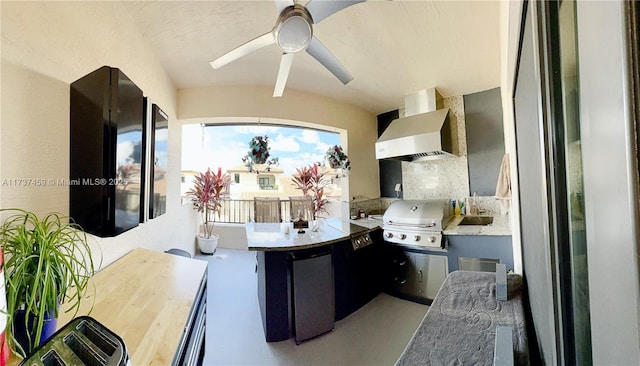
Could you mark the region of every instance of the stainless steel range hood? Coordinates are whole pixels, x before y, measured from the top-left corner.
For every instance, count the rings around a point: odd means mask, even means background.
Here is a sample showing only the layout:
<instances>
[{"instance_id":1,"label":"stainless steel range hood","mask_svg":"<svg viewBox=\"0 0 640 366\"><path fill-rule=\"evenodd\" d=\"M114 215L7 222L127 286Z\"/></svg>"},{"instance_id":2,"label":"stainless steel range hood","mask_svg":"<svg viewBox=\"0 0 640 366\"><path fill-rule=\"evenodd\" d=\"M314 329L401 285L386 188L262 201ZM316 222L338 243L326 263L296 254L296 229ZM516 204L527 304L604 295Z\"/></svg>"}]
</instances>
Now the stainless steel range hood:
<instances>
[{"instance_id":1,"label":"stainless steel range hood","mask_svg":"<svg viewBox=\"0 0 640 366\"><path fill-rule=\"evenodd\" d=\"M443 108L442 98L435 88L427 89L405 96L405 117L393 120L380 137L375 145L377 159L389 159L409 161L420 161L454 157L454 131L449 116L449 108Z\"/></svg>"}]
</instances>

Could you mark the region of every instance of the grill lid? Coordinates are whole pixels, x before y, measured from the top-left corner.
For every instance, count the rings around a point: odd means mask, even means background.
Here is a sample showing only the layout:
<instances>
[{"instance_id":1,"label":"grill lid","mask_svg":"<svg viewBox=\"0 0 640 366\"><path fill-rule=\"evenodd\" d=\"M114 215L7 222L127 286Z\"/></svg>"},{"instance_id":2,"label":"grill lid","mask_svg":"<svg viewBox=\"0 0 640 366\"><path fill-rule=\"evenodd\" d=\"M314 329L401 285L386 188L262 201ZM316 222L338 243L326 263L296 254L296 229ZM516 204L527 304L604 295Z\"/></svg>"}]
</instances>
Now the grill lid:
<instances>
[{"instance_id":1,"label":"grill lid","mask_svg":"<svg viewBox=\"0 0 640 366\"><path fill-rule=\"evenodd\" d=\"M440 199L418 200L398 200L393 202L385 212L383 216L384 226L388 228L394 227L395 228L404 227L408 229L424 229L437 231L441 231L451 218L451 205L449 199L439 198Z\"/></svg>"}]
</instances>

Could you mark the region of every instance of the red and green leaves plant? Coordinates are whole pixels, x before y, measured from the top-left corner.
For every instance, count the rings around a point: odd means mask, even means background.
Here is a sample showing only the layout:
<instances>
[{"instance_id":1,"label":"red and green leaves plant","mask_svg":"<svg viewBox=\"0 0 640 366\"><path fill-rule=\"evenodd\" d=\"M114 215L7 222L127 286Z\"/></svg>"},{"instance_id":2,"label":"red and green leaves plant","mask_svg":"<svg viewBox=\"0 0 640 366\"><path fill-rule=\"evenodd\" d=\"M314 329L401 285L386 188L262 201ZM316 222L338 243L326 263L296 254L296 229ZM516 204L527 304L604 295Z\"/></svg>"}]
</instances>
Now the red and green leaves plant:
<instances>
[{"instance_id":1,"label":"red and green leaves plant","mask_svg":"<svg viewBox=\"0 0 640 366\"><path fill-rule=\"evenodd\" d=\"M292 180L299 190L300 189L305 196L311 196L314 204L314 208L316 215L321 212L327 212L326 205L328 203L328 199L324 198L324 189L329 183L329 179L327 179L325 172L320 170L318 164L314 164L307 167L296 169L296 173L292 176Z\"/></svg>"},{"instance_id":2,"label":"red and green leaves plant","mask_svg":"<svg viewBox=\"0 0 640 366\"><path fill-rule=\"evenodd\" d=\"M187 197L191 199L195 209L202 214L204 234L205 238L210 238L213 233L213 222L212 217L214 213L219 213L222 200L227 192L231 181L230 175L226 173L223 174L220 166L215 175L209 167L206 172L198 174L194 179L194 186L186 193Z\"/></svg>"}]
</instances>

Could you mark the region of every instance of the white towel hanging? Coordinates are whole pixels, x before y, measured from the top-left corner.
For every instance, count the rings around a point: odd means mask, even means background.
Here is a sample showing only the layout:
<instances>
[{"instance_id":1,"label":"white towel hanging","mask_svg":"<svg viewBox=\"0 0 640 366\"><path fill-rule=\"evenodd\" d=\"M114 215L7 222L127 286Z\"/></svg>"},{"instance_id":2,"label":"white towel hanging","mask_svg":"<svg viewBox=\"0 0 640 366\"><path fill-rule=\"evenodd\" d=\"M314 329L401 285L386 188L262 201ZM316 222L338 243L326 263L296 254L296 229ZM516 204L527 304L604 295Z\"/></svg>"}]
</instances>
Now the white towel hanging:
<instances>
[{"instance_id":1,"label":"white towel hanging","mask_svg":"<svg viewBox=\"0 0 640 366\"><path fill-rule=\"evenodd\" d=\"M503 212L507 212L510 208L511 192L510 169L509 155L510 154L506 153L503 158L499 174L496 189L495 198L499 200L503 208Z\"/></svg>"}]
</instances>

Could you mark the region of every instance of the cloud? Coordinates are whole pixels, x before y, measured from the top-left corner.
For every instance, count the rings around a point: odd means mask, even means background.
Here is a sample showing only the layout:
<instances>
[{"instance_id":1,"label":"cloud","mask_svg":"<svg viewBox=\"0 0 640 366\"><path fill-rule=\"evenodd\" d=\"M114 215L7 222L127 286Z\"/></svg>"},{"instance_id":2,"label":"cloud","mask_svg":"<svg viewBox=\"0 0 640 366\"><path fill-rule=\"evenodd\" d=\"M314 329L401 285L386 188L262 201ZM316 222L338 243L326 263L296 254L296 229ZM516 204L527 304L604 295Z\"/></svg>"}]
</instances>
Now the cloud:
<instances>
[{"instance_id":1,"label":"cloud","mask_svg":"<svg viewBox=\"0 0 640 366\"><path fill-rule=\"evenodd\" d=\"M283 169L286 174L291 174L298 168L323 161L326 150L331 146L339 143L340 136L337 134L291 127L222 125L205 127L204 132L199 124L184 125L182 135L182 169L201 171L210 166L213 170L219 166L225 170L242 164L242 157L246 155L249 149L249 140L256 135L269 135L272 156L279 158L279 168Z\"/></svg>"},{"instance_id":2,"label":"cloud","mask_svg":"<svg viewBox=\"0 0 640 366\"><path fill-rule=\"evenodd\" d=\"M314 144L320 141L320 139L318 131L312 130L302 130L300 140L303 142L310 144Z\"/></svg>"},{"instance_id":3,"label":"cloud","mask_svg":"<svg viewBox=\"0 0 640 366\"><path fill-rule=\"evenodd\" d=\"M285 136L282 134L278 134L272 141L270 138L270 144L272 155L275 155L272 153L278 151L285 152L296 152L300 150L300 146L293 136Z\"/></svg>"},{"instance_id":4,"label":"cloud","mask_svg":"<svg viewBox=\"0 0 640 366\"><path fill-rule=\"evenodd\" d=\"M130 141L126 141L118 143L117 150L117 165L119 166L126 165L133 162L134 144Z\"/></svg>"},{"instance_id":5,"label":"cloud","mask_svg":"<svg viewBox=\"0 0 640 366\"><path fill-rule=\"evenodd\" d=\"M301 154L293 156L283 157L279 159L279 168L283 169L285 173L289 175L293 174L296 170L298 168L311 165L315 162L322 162L324 158L324 154L314 154L305 152Z\"/></svg>"},{"instance_id":6,"label":"cloud","mask_svg":"<svg viewBox=\"0 0 640 366\"><path fill-rule=\"evenodd\" d=\"M322 133L323 137L321 139L320 132L313 130L302 130L300 135L299 140L309 145L314 146L311 148L324 154L334 143L330 143L324 142L327 140L335 141L335 144L339 144L339 135L332 133Z\"/></svg>"},{"instance_id":7,"label":"cloud","mask_svg":"<svg viewBox=\"0 0 640 366\"><path fill-rule=\"evenodd\" d=\"M316 145L316 149L323 152L323 153L327 153L326 152L329 148L333 146L334 145L322 142L318 142Z\"/></svg>"},{"instance_id":8,"label":"cloud","mask_svg":"<svg viewBox=\"0 0 640 366\"><path fill-rule=\"evenodd\" d=\"M221 167L224 171L242 164L242 157L247 154L248 148L239 142L229 142L225 144L213 144L206 147L202 162L205 166L214 168Z\"/></svg>"},{"instance_id":9,"label":"cloud","mask_svg":"<svg viewBox=\"0 0 640 366\"><path fill-rule=\"evenodd\" d=\"M155 140L158 141L164 141L168 140L168 128L165 128L161 129L156 129L155 134Z\"/></svg>"},{"instance_id":10,"label":"cloud","mask_svg":"<svg viewBox=\"0 0 640 366\"><path fill-rule=\"evenodd\" d=\"M225 170L235 167L242 164L242 157L246 155L249 149L248 142L237 140L238 137L234 127L230 126L209 127L205 127L203 136L201 125L183 125L182 158L182 170L189 170L204 171L209 167L215 170L218 166Z\"/></svg>"},{"instance_id":11,"label":"cloud","mask_svg":"<svg viewBox=\"0 0 640 366\"><path fill-rule=\"evenodd\" d=\"M202 131L200 125L184 125L182 129L182 157L181 170L201 170L200 158L202 154Z\"/></svg>"}]
</instances>

